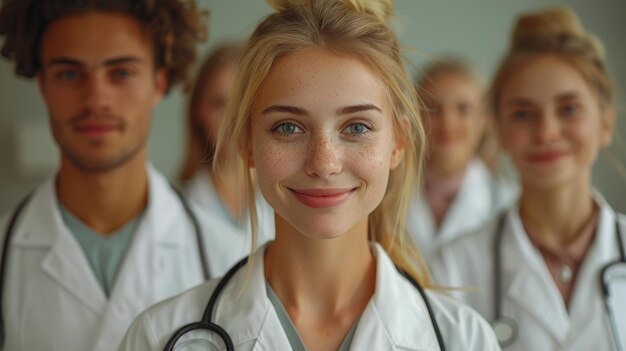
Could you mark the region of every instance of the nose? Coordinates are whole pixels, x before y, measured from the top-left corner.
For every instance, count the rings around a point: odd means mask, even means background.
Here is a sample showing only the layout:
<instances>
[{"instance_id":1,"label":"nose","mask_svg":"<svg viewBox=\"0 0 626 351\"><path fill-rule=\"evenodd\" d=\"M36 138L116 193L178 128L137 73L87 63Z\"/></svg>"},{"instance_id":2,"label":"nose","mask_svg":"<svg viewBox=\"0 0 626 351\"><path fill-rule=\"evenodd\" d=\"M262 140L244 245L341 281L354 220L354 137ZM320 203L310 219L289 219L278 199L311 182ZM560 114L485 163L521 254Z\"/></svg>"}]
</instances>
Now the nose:
<instances>
[{"instance_id":1,"label":"nose","mask_svg":"<svg viewBox=\"0 0 626 351\"><path fill-rule=\"evenodd\" d=\"M536 124L535 137L535 142L538 144L545 144L558 139L561 130L559 121L557 117L551 114L545 114L538 119L538 123Z\"/></svg>"},{"instance_id":2,"label":"nose","mask_svg":"<svg viewBox=\"0 0 626 351\"><path fill-rule=\"evenodd\" d=\"M111 104L111 98L112 88L107 80L105 76L94 74L89 76L85 83L84 90L84 106L86 110L92 113L105 113L110 112Z\"/></svg>"},{"instance_id":3,"label":"nose","mask_svg":"<svg viewBox=\"0 0 626 351\"><path fill-rule=\"evenodd\" d=\"M327 136L318 136L313 138L308 147L307 158L305 164L305 173L312 177L326 178L340 173L342 169L340 145L333 141L331 137Z\"/></svg>"}]
</instances>

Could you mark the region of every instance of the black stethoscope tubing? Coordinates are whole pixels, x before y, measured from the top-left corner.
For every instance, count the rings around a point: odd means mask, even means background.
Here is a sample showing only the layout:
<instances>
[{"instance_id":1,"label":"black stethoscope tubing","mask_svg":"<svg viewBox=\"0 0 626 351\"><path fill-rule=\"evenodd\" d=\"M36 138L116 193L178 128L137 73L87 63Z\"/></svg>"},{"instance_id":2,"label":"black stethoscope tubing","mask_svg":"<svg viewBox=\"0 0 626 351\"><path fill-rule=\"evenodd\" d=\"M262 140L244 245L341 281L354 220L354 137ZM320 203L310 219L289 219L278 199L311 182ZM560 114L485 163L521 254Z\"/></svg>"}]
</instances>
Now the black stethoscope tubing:
<instances>
[{"instance_id":1,"label":"black stethoscope tubing","mask_svg":"<svg viewBox=\"0 0 626 351\"><path fill-rule=\"evenodd\" d=\"M216 333L221 338L225 345L227 351L234 351L234 344L228 333L221 327L217 324L212 322L212 318L214 309L220 294L236 272L249 261L247 256L231 268L220 281L212 293L206 306L201 321L188 324L178 329L171 337L165 346L164 351L173 351L176 344L183 335L194 330L208 330ZM446 351L441 332L437 322L429 300L420 284L404 271L397 269L401 274L417 289L426 305L430 318L432 322L438 343L441 351Z\"/></svg>"},{"instance_id":2,"label":"black stethoscope tubing","mask_svg":"<svg viewBox=\"0 0 626 351\"><path fill-rule=\"evenodd\" d=\"M15 230L18 218L29 201L32 196L31 192L19 203L10 218L4 237L2 251L2 256L0 260L0 349L4 348L5 336L5 329L3 305L3 301L5 277L8 264L8 257L10 240ZM179 198L188 217L191 221L194 228L202 269L203 277L205 281L210 279L208 269L208 261L204 249L204 241L202 237L199 223L197 218L190 208L189 204L177 188L171 187Z\"/></svg>"},{"instance_id":3,"label":"black stethoscope tubing","mask_svg":"<svg viewBox=\"0 0 626 351\"><path fill-rule=\"evenodd\" d=\"M504 231L504 226L506 219L506 212L499 217L496 231L493 242L494 268L494 306L495 318L492 322L492 326L498 323L502 323L511 328L512 334L508 339L502 341L498 338L501 347L505 347L513 343L517 336L518 329L517 324L514 319L503 316L501 311L502 299L501 285L502 271L501 265L502 261L501 255L502 247L502 239ZM602 278L604 273L608 267L615 263L626 262L626 250L623 242L621 230L618 219L618 214L615 212L615 232L618 243L620 255L620 260L605 265L601 271L601 285L606 298L608 295L608 288Z\"/></svg>"}]
</instances>

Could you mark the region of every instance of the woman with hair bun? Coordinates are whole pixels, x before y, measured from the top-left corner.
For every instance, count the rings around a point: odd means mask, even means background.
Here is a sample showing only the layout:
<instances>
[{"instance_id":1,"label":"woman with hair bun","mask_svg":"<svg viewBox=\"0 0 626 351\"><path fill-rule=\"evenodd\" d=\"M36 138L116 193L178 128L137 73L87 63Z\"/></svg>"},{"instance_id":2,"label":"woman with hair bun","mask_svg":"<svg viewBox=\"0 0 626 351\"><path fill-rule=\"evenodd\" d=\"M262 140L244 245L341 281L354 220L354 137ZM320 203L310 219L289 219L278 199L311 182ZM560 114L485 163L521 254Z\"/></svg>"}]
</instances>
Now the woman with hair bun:
<instances>
[{"instance_id":1,"label":"woman with hair bun","mask_svg":"<svg viewBox=\"0 0 626 351\"><path fill-rule=\"evenodd\" d=\"M615 121L614 98L615 90L606 66L603 48L598 40L585 32L574 13L560 6L525 14L518 18L509 52L500 66L492 85L490 102L502 146L509 154L520 175L521 196L515 207L482 230L458 239L443 249L433 268L438 283L476 288L458 294L469 304L491 320L501 345L506 350L613 350L621 336L621 351L624 347L626 327L616 325L624 322L626 310L614 307L616 302L624 306L625 249L625 217L614 210L593 187L591 180L592 168L600 150L610 144ZM621 281L613 274L621 270Z\"/></svg>"},{"instance_id":2,"label":"woman with hair bun","mask_svg":"<svg viewBox=\"0 0 626 351\"><path fill-rule=\"evenodd\" d=\"M229 271L222 279L212 281L150 308L130 327L120 350L181 350L186 349L273 350L499 350L489 325L475 312L432 290L425 268L413 266L420 260L403 238L408 195L422 164L425 139L417 108L416 97L404 65L397 38L385 23L392 11L391 1L323 0L271 1L277 10L260 23L245 47L218 138L215 162L219 162L227 148L236 145L240 166L247 170L246 187L252 187L251 172L254 168L261 192L275 212L276 238ZM254 191L248 191L248 203L254 203ZM254 212L250 222L256 223Z\"/></svg>"}]
</instances>

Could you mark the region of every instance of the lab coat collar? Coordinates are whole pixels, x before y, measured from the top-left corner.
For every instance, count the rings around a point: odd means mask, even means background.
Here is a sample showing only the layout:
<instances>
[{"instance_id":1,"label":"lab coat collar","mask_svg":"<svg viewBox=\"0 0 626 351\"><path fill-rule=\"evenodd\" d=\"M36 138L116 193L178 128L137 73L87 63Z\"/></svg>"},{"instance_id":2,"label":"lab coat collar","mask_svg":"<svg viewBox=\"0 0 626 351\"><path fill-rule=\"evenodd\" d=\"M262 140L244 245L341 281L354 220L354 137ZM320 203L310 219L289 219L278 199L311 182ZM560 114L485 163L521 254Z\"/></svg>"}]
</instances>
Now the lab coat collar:
<instances>
[{"instance_id":1,"label":"lab coat collar","mask_svg":"<svg viewBox=\"0 0 626 351\"><path fill-rule=\"evenodd\" d=\"M414 350L439 350L433 324L424 301L414 286L404 277L397 270L391 259L379 244L375 242L372 246L375 252L377 268L375 293L364 311L359 321L351 349L362 350L387 350L391 349Z\"/></svg>"},{"instance_id":2,"label":"lab coat collar","mask_svg":"<svg viewBox=\"0 0 626 351\"><path fill-rule=\"evenodd\" d=\"M615 227L616 213L598 192L594 192L594 199L600 207L600 211L598 225L595 239L587 254L579 271L577 280L570 304L570 315L573 320L581 320L588 316L594 315L593 311L606 308L604 299L604 295L601 289L601 271L606 265L619 259L619 244ZM575 335L573 342L582 338L588 337L585 332L588 330L583 322L576 325L576 330L571 330L571 335ZM623 220L620 221L622 234L622 238L625 239L624 232Z\"/></svg>"},{"instance_id":3,"label":"lab coat collar","mask_svg":"<svg viewBox=\"0 0 626 351\"><path fill-rule=\"evenodd\" d=\"M503 252L502 257L511 257L502 264L507 267L506 261L513 262L524 262L526 264L505 268L513 272L513 277L507 291L507 295L532 315L554 338L561 346L576 335L583 337L583 330L572 330L572 321L576 320L577 316L586 316L593 315L588 309L604 308L603 301L599 299L589 299L593 296L602 296L600 281L600 272L603 266L614 260L618 259L619 255L615 230L615 212L599 193L594 190L593 197L600 210L598 225L596 235L579 271L570 303L569 313L562 299L559 291L553 281L540 253L529 240L519 216L519 210L517 205L509 211L505 231L514 233L514 240L519 249L508 252ZM528 298L535 295L538 291L549 291L538 302ZM503 276L508 275L503 270ZM503 243L503 248L508 246Z\"/></svg>"},{"instance_id":4,"label":"lab coat collar","mask_svg":"<svg viewBox=\"0 0 626 351\"><path fill-rule=\"evenodd\" d=\"M81 247L63 221L58 204L55 187L55 177L51 177L35 193L20 215L19 224L12 243L16 249L49 249L41 264L42 269L67 291L95 312L99 313L108 302L100 284L95 277ZM175 247L180 245L182 232L174 229L178 222L177 218L185 214L178 206L173 209L172 205L180 202L165 178L148 165L149 181L149 192L148 203L143 220L139 225L135 236L129 250L134 250L138 244L145 249L139 251L151 256L155 247ZM125 272L129 270L144 272L151 270L134 264L129 268L127 262L123 261L117 280L125 283L116 284L111 294L111 299L114 300L120 285L128 285L125 289L142 286L149 290L152 285L152 275ZM129 284L124 280L126 276L133 277L141 276L141 283ZM154 260L147 257L136 261L151 264ZM130 296L139 292L124 291L121 295Z\"/></svg>"},{"instance_id":5,"label":"lab coat collar","mask_svg":"<svg viewBox=\"0 0 626 351\"><path fill-rule=\"evenodd\" d=\"M51 176L35 193L20 215L18 229L14 234L14 238L12 242L14 249L50 249L41 262L42 269L70 294L74 296L85 305L95 312L100 311L106 303L106 297L104 293L92 272L89 264L81 248L63 221L57 201L55 187L55 178Z\"/></svg>"},{"instance_id":6,"label":"lab coat collar","mask_svg":"<svg viewBox=\"0 0 626 351\"><path fill-rule=\"evenodd\" d=\"M63 221L58 204L55 185L56 176L52 176L39 188L35 192L20 215L19 222L19 230L14 233L13 244L25 247L42 247L51 246L57 242L62 234L71 234ZM141 227L146 223L157 223L161 226L171 225L178 222L179 211L172 211L172 204L180 202L167 180L152 165L147 164L149 193L147 205ZM161 244L178 246L182 241L180 237L175 234L181 231L154 230L158 228L151 228L156 241Z\"/></svg>"},{"instance_id":7,"label":"lab coat collar","mask_svg":"<svg viewBox=\"0 0 626 351\"><path fill-rule=\"evenodd\" d=\"M242 267L232 278L231 282L225 286L216 305L215 316L216 323L228 331L235 346L256 341L253 350L277 349L289 349L289 342L285 334L275 331L282 330L275 312L270 306L270 302L266 291L264 267L264 256L267 245L257 250L247 265Z\"/></svg>"},{"instance_id":8,"label":"lab coat collar","mask_svg":"<svg viewBox=\"0 0 626 351\"><path fill-rule=\"evenodd\" d=\"M458 193L449 208L443 220L441 227L437 230L429 203L422 188L417 196L413 196L412 211L417 213L416 219L420 220L413 225L418 232L413 235L426 236L432 236L421 241L429 242L433 240L437 243L433 248L445 245L463 234L476 229L488 219L496 205L496 189L497 185L492 183L496 181L482 161L477 158L470 162Z\"/></svg>"},{"instance_id":9,"label":"lab coat collar","mask_svg":"<svg viewBox=\"0 0 626 351\"><path fill-rule=\"evenodd\" d=\"M387 350L399 348L409 350L439 350L436 336L425 304L418 292L404 277L399 274L392 262L380 245L372 244L377 260L376 291L360 318L351 348L359 350L364 349ZM234 346L254 342L253 350L261 350L290 349L289 342L284 332L275 332L283 329L267 296L263 260L266 247L258 250L253 257L254 262L249 276L246 271L248 267L244 266L239 273L233 276L231 283L227 284L221 296L229 296L220 300L216 307L216 322L230 332Z\"/></svg>"},{"instance_id":10,"label":"lab coat collar","mask_svg":"<svg viewBox=\"0 0 626 351\"><path fill-rule=\"evenodd\" d=\"M439 232L441 239L443 245L472 229L463 229L466 228L475 228L486 221L487 218L492 215L491 210L495 206L494 184L489 184L493 177L482 161L475 159L468 165L464 179L457 195L450 207L445 217ZM458 218L463 218L463 221L459 221Z\"/></svg>"},{"instance_id":11,"label":"lab coat collar","mask_svg":"<svg viewBox=\"0 0 626 351\"><path fill-rule=\"evenodd\" d=\"M514 206L507 215L507 222L504 229L504 233L513 232L513 238L504 235L502 245L503 250L501 254L503 267L502 276L512 276L508 287L503 287L502 291L507 295L503 299L509 298L518 304L543 326L559 344L563 344L567 338L570 322L566 307L557 288L552 279L540 253L531 243L526 233L521 220L518 206ZM546 291L542 299L534 300L528 297L535 296L538 291ZM510 264L516 262L524 262L524 264ZM514 243L507 246L506 241ZM506 309L502 311L506 317Z\"/></svg>"}]
</instances>

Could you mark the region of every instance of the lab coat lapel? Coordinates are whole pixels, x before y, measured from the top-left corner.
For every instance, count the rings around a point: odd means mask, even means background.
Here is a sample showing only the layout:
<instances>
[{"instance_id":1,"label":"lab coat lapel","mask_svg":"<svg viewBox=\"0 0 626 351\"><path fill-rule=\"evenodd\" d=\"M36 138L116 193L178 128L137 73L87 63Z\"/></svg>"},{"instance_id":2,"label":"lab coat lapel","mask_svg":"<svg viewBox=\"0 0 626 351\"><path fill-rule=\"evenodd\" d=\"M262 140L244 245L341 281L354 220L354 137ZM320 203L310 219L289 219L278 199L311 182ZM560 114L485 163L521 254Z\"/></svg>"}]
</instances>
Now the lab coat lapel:
<instances>
[{"instance_id":1,"label":"lab coat lapel","mask_svg":"<svg viewBox=\"0 0 626 351\"><path fill-rule=\"evenodd\" d=\"M78 302L84 305L94 312L99 313L106 304L106 297L102 289L97 281L81 248L63 221L59 209L54 186L54 178L51 178L33 197L24 215L23 228L16 236L14 242L18 248L34 248L49 247L47 252L41 263L42 270L46 272L67 293L75 297Z\"/></svg>"},{"instance_id":2,"label":"lab coat lapel","mask_svg":"<svg viewBox=\"0 0 626 351\"><path fill-rule=\"evenodd\" d=\"M216 323L229 332L236 349L248 349L241 345L253 343L251 349L258 351L289 350L291 346L267 295L264 270L264 260L265 246L257 251L251 261L253 267L244 266L234 275L230 283L225 286L216 305L215 316Z\"/></svg>"},{"instance_id":3,"label":"lab coat lapel","mask_svg":"<svg viewBox=\"0 0 626 351\"><path fill-rule=\"evenodd\" d=\"M571 301L570 312L573 321L582 321L574 326L570 336L574 339L573 344L578 344L587 338L598 338L597 334L591 337L585 332L593 332L594 328L589 328L587 323L591 322L592 316L599 317L598 323L605 323L604 330L609 330L610 326L607 319L603 293L601 289L601 270L608 264L619 259L618 242L616 237L615 222L615 213L600 195L596 193L595 198L601 209L595 239L586 256L580 269Z\"/></svg>"},{"instance_id":4,"label":"lab coat lapel","mask_svg":"<svg viewBox=\"0 0 626 351\"><path fill-rule=\"evenodd\" d=\"M534 319L562 345L566 339L570 324L570 319L566 307L556 286L553 281L541 255L534 247L529 240L519 217L517 208L509 213L509 232L513 230L513 237L502 239L517 246L517 250L503 251L503 265L509 265L508 271L515 272L506 291L507 297L521 308L520 315L517 319L520 328L524 328L524 322L520 322L527 317L522 314L527 314L530 318ZM505 301L502 311L506 316L509 309ZM509 267L517 262L526 262L516 267ZM540 291L546 292L538 298L534 299ZM517 255L517 258L510 255Z\"/></svg>"},{"instance_id":5,"label":"lab coat lapel","mask_svg":"<svg viewBox=\"0 0 626 351\"><path fill-rule=\"evenodd\" d=\"M489 184L489 180L492 178L489 172L481 161L473 160L469 165L458 194L457 195L447 213L437 236L440 245L444 245L463 234L476 229L492 215L491 210L494 206L493 184Z\"/></svg>"},{"instance_id":6,"label":"lab coat lapel","mask_svg":"<svg viewBox=\"0 0 626 351\"><path fill-rule=\"evenodd\" d=\"M376 252L377 267L376 280L376 289L374 294L359 320L351 347L354 350L439 350L439 347L432 322L425 304L419 293L412 284L398 272L390 258L379 244L373 244Z\"/></svg>"},{"instance_id":7,"label":"lab coat lapel","mask_svg":"<svg viewBox=\"0 0 626 351\"><path fill-rule=\"evenodd\" d=\"M161 264L167 263L159 258L176 257L176 248L186 240L176 226L180 224L185 215L178 204L178 199L172 192L168 183L158 175L154 174L154 170L149 166L149 191L148 204L141 222L133 236L133 240L124 258L109 298L107 311L102 318L102 327L94 350L109 350L112 346L109 340L121 340L130 324L140 312L159 300L162 296L158 295L159 289L156 285L156 276ZM141 296L141 302L136 298Z\"/></svg>"}]
</instances>

